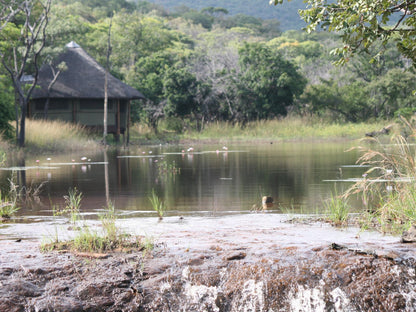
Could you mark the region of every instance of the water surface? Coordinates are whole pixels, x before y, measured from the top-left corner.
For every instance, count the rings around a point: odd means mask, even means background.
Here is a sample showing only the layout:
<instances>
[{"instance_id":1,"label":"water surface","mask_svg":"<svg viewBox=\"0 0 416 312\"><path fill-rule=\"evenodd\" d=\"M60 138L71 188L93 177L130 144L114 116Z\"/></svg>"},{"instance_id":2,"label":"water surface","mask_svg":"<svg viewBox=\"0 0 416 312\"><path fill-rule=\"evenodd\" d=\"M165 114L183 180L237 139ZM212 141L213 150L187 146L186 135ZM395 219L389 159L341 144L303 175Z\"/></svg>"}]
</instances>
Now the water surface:
<instances>
[{"instance_id":1,"label":"water surface","mask_svg":"<svg viewBox=\"0 0 416 312\"><path fill-rule=\"evenodd\" d=\"M267 144L243 144L227 146L215 145L137 147L115 151L102 151L96 154L48 155L41 157L25 159L24 163L11 163L0 171L0 181L3 188L7 187L9 178L32 190L44 182L38 202L29 202L19 211L19 215L35 217L50 216L53 207L63 207L64 197L71 188L77 188L82 194L81 211L86 214L95 214L104 208L108 200L113 202L118 212L127 217L156 216L148 199L153 190L166 203L169 216L183 215L206 216L224 215L248 212L253 209L253 205L260 206L262 196L272 196L274 200L273 212L319 213L323 211L322 200L328 197L336 186L339 191L346 188L352 184L337 181L360 177L366 169L355 166L357 152L346 152L355 142L336 142L326 143L290 142Z\"/></svg>"}]
</instances>

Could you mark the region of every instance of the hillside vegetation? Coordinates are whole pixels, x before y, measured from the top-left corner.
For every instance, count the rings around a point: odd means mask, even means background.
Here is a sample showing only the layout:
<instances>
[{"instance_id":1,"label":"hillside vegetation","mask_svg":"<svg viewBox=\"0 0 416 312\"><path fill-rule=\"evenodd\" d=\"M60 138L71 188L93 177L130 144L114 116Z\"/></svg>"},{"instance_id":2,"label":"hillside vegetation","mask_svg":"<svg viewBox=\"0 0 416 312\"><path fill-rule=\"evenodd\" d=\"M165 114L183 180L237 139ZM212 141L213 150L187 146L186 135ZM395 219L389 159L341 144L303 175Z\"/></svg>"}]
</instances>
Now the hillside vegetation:
<instances>
[{"instance_id":1,"label":"hillside vegetation","mask_svg":"<svg viewBox=\"0 0 416 312\"><path fill-rule=\"evenodd\" d=\"M268 19L276 19L280 24L281 31L292 30L299 30L305 27L305 23L300 19L298 12L299 9L304 9L306 5L302 0L294 0L290 2L285 2L278 7L270 6L268 0L179 0L151 0L149 1L167 8L171 11L177 10L184 6L198 10L208 7L221 7L227 9L230 15L244 14L267 20Z\"/></svg>"}]
</instances>

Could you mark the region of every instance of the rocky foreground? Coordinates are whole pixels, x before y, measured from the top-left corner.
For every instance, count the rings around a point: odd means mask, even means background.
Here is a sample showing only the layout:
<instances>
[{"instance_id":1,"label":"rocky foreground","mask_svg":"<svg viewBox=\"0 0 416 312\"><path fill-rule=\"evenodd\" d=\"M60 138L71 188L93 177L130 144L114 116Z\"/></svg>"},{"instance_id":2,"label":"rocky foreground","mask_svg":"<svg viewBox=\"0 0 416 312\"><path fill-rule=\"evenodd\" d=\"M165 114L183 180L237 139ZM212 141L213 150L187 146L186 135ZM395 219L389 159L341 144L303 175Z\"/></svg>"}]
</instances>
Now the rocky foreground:
<instances>
[{"instance_id":1,"label":"rocky foreground","mask_svg":"<svg viewBox=\"0 0 416 312\"><path fill-rule=\"evenodd\" d=\"M259 222L237 222L238 226L220 225L216 228L203 222L190 226L173 224L169 232L162 231L158 233L155 250L149 252L137 251L104 255L61 253L40 253L37 241L0 240L0 311L152 311L399 311L416 311L415 244L401 244L398 238L358 235L353 231L342 231L320 225L296 225Z\"/></svg>"}]
</instances>

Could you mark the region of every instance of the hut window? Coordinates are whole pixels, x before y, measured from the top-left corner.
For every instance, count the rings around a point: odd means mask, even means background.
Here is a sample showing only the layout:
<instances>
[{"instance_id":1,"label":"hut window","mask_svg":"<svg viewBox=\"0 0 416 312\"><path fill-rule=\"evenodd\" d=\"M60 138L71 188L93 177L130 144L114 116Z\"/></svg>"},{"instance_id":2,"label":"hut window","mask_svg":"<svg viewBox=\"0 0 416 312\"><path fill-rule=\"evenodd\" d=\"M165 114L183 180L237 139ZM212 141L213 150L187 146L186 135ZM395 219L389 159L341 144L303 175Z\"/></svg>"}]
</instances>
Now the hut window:
<instances>
[{"instance_id":1,"label":"hut window","mask_svg":"<svg viewBox=\"0 0 416 312\"><path fill-rule=\"evenodd\" d=\"M48 110L69 110L69 107L68 102L50 102L49 105ZM43 111L45 107L46 99L45 102L37 102L35 106L35 110L39 111Z\"/></svg>"},{"instance_id":2,"label":"hut window","mask_svg":"<svg viewBox=\"0 0 416 312\"><path fill-rule=\"evenodd\" d=\"M80 106L81 110L85 111L90 110L103 110L104 102L101 100L96 101L92 100L90 101L88 101L82 102ZM113 108L113 103L109 102L108 105L108 110L112 110Z\"/></svg>"}]
</instances>

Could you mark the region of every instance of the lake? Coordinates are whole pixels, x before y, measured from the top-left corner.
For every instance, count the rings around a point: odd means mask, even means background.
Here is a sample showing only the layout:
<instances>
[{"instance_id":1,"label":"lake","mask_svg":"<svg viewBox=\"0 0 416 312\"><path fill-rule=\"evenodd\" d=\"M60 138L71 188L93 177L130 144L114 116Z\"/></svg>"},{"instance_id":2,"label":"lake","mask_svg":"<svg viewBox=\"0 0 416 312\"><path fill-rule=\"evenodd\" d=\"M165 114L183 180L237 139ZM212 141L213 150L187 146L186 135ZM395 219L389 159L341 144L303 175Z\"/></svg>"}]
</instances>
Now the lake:
<instances>
[{"instance_id":1,"label":"lake","mask_svg":"<svg viewBox=\"0 0 416 312\"><path fill-rule=\"evenodd\" d=\"M252 209L253 205L260 206L262 196L271 196L274 200L274 204L270 211L276 213L323 213L322 201L336 189L340 192L351 185L340 180L360 177L366 169L355 166L358 155L356 151L345 152L356 143L346 142L294 142L259 144L207 145L180 146L170 145L132 147L125 149L104 151L94 154L50 155L34 158L25 158L24 164L11 161L7 166L0 171L0 181L3 189L7 188L9 179L32 190L43 183L38 201L29 201L17 214L21 216L51 216L53 207L64 206L64 196L68 194L69 189L76 187L82 194L81 210L86 215L93 215L101 211L106 205L107 200L111 200L115 205L117 212L127 217L152 217L156 215L149 201L149 197L153 190L165 202L168 208L167 216L180 216L184 215L201 216L225 215L248 212Z\"/></svg>"}]
</instances>

